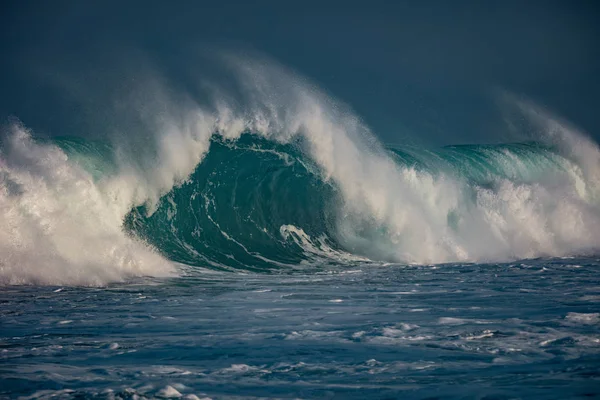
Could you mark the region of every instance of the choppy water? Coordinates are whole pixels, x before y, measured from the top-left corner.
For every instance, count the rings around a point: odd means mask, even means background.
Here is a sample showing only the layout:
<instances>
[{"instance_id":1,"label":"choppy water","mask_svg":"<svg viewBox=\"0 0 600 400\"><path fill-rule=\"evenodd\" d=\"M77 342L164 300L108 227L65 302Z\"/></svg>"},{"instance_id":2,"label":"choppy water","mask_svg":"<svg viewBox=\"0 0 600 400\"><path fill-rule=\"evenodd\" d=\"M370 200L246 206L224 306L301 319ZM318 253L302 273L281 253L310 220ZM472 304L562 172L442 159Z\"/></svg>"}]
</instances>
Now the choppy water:
<instances>
[{"instance_id":1,"label":"choppy water","mask_svg":"<svg viewBox=\"0 0 600 400\"><path fill-rule=\"evenodd\" d=\"M99 288L51 287L11 287L0 290L1 330L0 397L51 398L144 398L177 396L221 398L546 398L559 399L600 395L600 280L597 273L600 260L593 258L541 259L519 263L492 265L452 264L435 266L351 265L345 269L325 267L309 274L249 274L207 271L168 280L145 280Z\"/></svg>"}]
</instances>

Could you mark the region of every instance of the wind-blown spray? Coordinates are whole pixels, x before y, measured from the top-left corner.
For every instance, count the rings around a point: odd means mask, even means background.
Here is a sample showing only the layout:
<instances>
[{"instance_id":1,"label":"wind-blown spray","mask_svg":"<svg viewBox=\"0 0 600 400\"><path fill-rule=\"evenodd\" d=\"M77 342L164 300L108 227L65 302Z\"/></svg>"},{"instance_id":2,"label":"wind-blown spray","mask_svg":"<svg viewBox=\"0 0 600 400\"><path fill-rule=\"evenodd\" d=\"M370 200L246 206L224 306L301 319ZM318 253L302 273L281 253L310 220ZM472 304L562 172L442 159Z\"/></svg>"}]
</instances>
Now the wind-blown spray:
<instances>
[{"instance_id":1,"label":"wind-blown spray","mask_svg":"<svg viewBox=\"0 0 600 400\"><path fill-rule=\"evenodd\" d=\"M96 284L138 276L167 276L176 272L173 261L195 266L256 270L305 267L325 262L441 263L463 261L495 261L544 256L561 256L597 250L600 245L600 212L598 199L600 151L592 141L529 104L516 102L521 111L541 132L535 143L488 146L453 146L433 151L384 147L352 111L297 75L270 61L223 55L220 59L235 83L233 89L212 84L201 102L190 95L175 98L162 89L145 94L160 109L145 108L142 133L113 134L102 151L95 151L94 143L63 139L49 143L35 140L23 126L13 126L3 142L0 158L0 279L3 283Z\"/></svg>"}]
</instances>

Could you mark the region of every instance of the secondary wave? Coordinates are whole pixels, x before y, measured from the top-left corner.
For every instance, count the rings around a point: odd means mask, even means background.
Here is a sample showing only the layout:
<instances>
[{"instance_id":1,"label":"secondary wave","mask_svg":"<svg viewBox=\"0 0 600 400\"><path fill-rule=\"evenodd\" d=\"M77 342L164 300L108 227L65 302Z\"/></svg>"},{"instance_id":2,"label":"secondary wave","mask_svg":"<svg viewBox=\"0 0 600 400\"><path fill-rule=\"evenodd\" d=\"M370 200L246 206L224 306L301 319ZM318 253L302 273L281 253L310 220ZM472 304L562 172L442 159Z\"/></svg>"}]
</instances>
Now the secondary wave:
<instances>
[{"instance_id":1,"label":"secondary wave","mask_svg":"<svg viewBox=\"0 0 600 400\"><path fill-rule=\"evenodd\" d=\"M173 263L222 269L264 270L305 267L321 263L386 262L412 263L481 262L547 256L561 256L597 251L600 246L600 152L594 142L530 104L515 101L516 106L539 131L537 142L488 146L453 146L433 151L407 147L386 149L349 109L277 64L227 56L222 59L236 85L235 90L212 90L212 101L176 100L159 89L146 98L160 99L158 112L144 112L144 134L115 134L111 140L96 142L82 139L56 138L51 141L35 140L25 128L14 125L3 141L0 163L0 221L5 228L0 235L0 278L4 283L99 284L141 275L166 276L177 273Z\"/></svg>"}]
</instances>

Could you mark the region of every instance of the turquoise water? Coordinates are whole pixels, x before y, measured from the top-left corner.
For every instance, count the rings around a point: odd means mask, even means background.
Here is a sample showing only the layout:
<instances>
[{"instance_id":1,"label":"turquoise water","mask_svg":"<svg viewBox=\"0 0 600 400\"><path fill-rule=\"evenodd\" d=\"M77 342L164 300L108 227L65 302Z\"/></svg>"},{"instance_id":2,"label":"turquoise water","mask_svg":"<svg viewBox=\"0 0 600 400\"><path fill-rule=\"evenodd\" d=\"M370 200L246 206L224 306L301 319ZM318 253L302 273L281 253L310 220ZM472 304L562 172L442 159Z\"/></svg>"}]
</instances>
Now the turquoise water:
<instances>
[{"instance_id":1,"label":"turquoise water","mask_svg":"<svg viewBox=\"0 0 600 400\"><path fill-rule=\"evenodd\" d=\"M317 165L302 152L302 143L278 144L245 133L238 141L229 141L213 136L209 153L186 181L163 197L154 210L140 205L126 216L124 226L129 232L148 241L168 258L187 265L206 266L221 270L240 269L252 271L268 271L280 269L294 269L300 264L322 263L322 257L332 258L344 263L362 256L339 232L339 204L343 202L339 187L332 181L324 181ZM415 148L387 149L401 168L434 177L445 174L460 180L463 205L448 211L443 224L457 232L462 215L477 207L477 190L493 190L505 180L517 185L535 183L548 176L561 176L570 166L569 161L550 148L538 143L517 143L491 146L484 145L452 146L433 151ZM388 228L383 224L366 228L369 240L383 240ZM60 144L71 151L77 149L72 141L64 140ZM382 261L396 261L392 258Z\"/></svg>"}]
</instances>

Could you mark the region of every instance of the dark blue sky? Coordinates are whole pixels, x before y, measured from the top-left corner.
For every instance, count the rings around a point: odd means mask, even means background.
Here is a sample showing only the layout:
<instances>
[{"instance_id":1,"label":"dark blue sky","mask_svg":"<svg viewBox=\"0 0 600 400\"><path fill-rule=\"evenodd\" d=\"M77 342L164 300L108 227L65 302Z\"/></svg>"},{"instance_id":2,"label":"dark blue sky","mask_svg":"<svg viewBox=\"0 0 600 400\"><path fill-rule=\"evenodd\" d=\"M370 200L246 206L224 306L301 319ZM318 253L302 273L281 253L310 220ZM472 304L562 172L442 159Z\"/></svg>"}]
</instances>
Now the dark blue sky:
<instances>
[{"instance_id":1,"label":"dark blue sky","mask_svg":"<svg viewBox=\"0 0 600 400\"><path fill-rule=\"evenodd\" d=\"M97 81L95 87L118 85L119 68L124 64L135 65L138 52L164 65L200 62L187 53L197 47L232 48L262 52L314 80L325 90L350 105L385 142L408 141L441 144L504 140L501 118L494 105L494 94L504 90L528 97L563 116L595 137L600 139L600 13L595 1L366 1L362 2L214 1L103 1L2 1L1 24L0 117L16 116L29 126L55 134L71 130L102 106L101 101L78 104L61 84L67 81Z\"/></svg>"}]
</instances>

